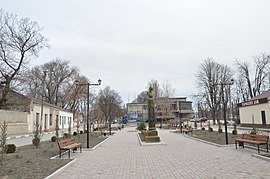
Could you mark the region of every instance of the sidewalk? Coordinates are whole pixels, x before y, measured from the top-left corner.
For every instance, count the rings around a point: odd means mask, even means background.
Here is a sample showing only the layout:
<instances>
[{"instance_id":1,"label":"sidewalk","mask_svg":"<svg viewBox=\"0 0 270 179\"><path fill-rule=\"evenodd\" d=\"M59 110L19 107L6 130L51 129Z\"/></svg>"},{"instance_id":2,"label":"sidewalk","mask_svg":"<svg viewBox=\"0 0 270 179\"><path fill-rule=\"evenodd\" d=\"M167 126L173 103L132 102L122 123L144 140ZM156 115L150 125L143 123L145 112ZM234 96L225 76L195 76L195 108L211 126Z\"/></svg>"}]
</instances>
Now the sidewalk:
<instances>
[{"instance_id":1,"label":"sidewalk","mask_svg":"<svg viewBox=\"0 0 270 179\"><path fill-rule=\"evenodd\" d=\"M212 178L270 178L269 168L270 162L259 159L251 156L256 150L249 149L237 149L232 145L225 147L219 147L200 142L180 134L173 133L168 130L159 130L159 135L166 145L140 146L135 128L129 128L127 127L113 135L109 139L94 150L90 151L84 151L72 156L76 157L76 161L51 177L55 179L68 178L98 178L105 179L110 178L119 179L123 178L136 179L150 179L185 178L183 179L196 178L203 178L207 179Z\"/></svg>"}]
</instances>

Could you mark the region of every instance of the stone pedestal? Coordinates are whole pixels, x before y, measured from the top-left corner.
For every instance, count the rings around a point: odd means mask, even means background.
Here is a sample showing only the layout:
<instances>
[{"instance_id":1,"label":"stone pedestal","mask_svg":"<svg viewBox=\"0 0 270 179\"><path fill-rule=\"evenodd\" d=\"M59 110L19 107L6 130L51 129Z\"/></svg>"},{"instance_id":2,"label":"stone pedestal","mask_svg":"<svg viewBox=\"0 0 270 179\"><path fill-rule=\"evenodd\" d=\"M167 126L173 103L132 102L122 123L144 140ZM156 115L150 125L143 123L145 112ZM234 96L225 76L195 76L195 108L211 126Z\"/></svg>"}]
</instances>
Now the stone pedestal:
<instances>
[{"instance_id":1,"label":"stone pedestal","mask_svg":"<svg viewBox=\"0 0 270 179\"><path fill-rule=\"evenodd\" d=\"M158 131L154 130L148 130L147 132L147 136L146 134L145 139L146 143L160 142L160 137L158 135Z\"/></svg>"}]
</instances>

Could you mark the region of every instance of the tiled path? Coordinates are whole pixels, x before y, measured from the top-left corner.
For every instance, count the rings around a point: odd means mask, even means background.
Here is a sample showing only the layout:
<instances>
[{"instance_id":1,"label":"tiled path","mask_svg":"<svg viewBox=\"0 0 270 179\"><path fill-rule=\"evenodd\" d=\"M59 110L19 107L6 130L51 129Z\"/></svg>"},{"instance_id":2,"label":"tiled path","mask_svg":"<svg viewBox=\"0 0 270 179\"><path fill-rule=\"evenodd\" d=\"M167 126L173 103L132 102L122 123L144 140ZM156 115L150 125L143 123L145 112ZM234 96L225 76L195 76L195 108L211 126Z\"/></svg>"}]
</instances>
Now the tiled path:
<instances>
[{"instance_id":1,"label":"tiled path","mask_svg":"<svg viewBox=\"0 0 270 179\"><path fill-rule=\"evenodd\" d=\"M257 152L257 150L247 149L237 149L232 145L228 147L219 147L201 142L185 137L181 134L173 133L167 130L159 130L159 134L161 138L167 145L146 146L140 146L135 128L126 128L118 132L104 143L92 151L85 151L73 155L77 160L71 165L56 174L52 178L74 178L83 179L91 178L114 179L166 179L181 178L186 179L193 178L204 179L219 178L253 178L261 178L270 179L270 162L253 157L252 154Z\"/></svg>"}]
</instances>

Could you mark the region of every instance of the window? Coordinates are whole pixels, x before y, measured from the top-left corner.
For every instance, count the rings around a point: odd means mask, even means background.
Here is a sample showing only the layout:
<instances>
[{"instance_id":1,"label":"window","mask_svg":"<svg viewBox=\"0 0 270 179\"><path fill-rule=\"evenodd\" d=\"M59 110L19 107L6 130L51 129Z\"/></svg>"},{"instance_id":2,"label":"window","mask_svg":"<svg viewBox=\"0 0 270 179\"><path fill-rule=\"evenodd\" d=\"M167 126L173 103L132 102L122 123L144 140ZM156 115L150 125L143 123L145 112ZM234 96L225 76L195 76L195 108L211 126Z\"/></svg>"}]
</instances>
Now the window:
<instances>
[{"instance_id":1,"label":"window","mask_svg":"<svg viewBox=\"0 0 270 179\"><path fill-rule=\"evenodd\" d=\"M39 113L36 113L36 124L40 123L39 122Z\"/></svg>"},{"instance_id":2,"label":"window","mask_svg":"<svg viewBox=\"0 0 270 179\"><path fill-rule=\"evenodd\" d=\"M50 114L49 125L52 126L52 114Z\"/></svg>"},{"instance_id":3,"label":"window","mask_svg":"<svg viewBox=\"0 0 270 179\"><path fill-rule=\"evenodd\" d=\"M266 124L266 118L265 111L261 111L262 125L265 126Z\"/></svg>"}]
</instances>

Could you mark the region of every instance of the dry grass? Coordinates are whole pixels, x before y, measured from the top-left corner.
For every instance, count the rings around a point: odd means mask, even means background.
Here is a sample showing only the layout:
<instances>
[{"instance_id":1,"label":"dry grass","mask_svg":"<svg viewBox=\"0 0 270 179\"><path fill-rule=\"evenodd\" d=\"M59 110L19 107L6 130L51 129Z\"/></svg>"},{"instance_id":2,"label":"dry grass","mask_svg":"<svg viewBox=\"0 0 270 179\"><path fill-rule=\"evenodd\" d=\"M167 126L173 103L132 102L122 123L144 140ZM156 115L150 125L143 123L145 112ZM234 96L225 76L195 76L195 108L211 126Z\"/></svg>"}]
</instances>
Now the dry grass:
<instances>
[{"instance_id":1,"label":"dry grass","mask_svg":"<svg viewBox=\"0 0 270 179\"><path fill-rule=\"evenodd\" d=\"M226 144L226 140L225 133L219 133L216 131L210 132L206 130L193 130L192 135L193 137L201 139L207 141L222 145L224 145ZM235 135L233 135L230 133L228 133L228 144L234 144L235 142L235 138L240 138L240 136L239 134Z\"/></svg>"}]
</instances>

